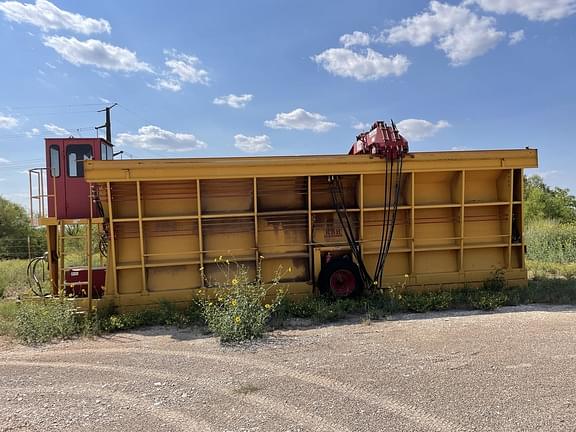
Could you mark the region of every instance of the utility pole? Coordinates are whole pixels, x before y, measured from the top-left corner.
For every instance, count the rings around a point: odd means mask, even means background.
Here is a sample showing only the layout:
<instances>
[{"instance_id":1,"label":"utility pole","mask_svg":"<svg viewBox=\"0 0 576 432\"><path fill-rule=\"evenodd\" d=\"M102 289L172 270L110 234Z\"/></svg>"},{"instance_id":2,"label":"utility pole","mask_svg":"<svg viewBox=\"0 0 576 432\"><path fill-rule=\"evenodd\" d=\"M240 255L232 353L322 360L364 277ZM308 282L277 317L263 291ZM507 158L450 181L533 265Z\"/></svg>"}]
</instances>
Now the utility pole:
<instances>
[{"instance_id":1,"label":"utility pole","mask_svg":"<svg viewBox=\"0 0 576 432\"><path fill-rule=\"evenodd\" d=\"M113 108L119 104L115 103L114 104L96 112L105 112L106 117L105 124L94 128L98 131L101 127L106 129L106 141L111 144L112 142L111 120L110 112L112 108Z\"/></svg>"}]
</instances>

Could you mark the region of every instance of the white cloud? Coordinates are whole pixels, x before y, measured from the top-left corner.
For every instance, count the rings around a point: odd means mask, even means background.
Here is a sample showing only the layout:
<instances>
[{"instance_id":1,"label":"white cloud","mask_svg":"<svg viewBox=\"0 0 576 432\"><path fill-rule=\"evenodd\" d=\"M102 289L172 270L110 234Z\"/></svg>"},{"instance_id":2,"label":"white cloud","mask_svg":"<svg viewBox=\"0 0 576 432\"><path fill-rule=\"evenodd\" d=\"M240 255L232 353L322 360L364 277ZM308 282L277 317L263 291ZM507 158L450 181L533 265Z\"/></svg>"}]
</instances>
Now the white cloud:
<instances>
[{"instance_id":1,"label":"white cloud","mask_svg":"<svg viewBox=\"0 0 576 432\"><path fill-rule=\"evenodd\" d=\"M354 129L360 131L365 131L369 129L372 125L373 124L369 123L358 122L352 125L353 130Z\"/></svg>"},{"instance_id":2,"label":"white cloud","mask_svg":"<svg viewBox=\"0 0 576 432\"><path fill-rule=\"evenodd\" d=\"M146 63L139 60L134 52L128 50L128 49L108 44L99 40L92 39L81 41L73 37L53 36L44 37L44 45L52 48L65 60L75 65L88 65L107 70L126 72L136 72L141 71L152 72L151 67Z\"/></svg>"},{"instance_id":3,"label":"white cloud","mask_svg":"<svg viewBox=\"0 0 576 432\"><path fill-rule=\"evenodd\" d=\"M397 126L401 134L408 140L417 141L433 136L440 130L450 126L450 125L447 121L441 120L436 123L433 123L429 121L420 119L406 119L399 122Z\"/></svg>"},{"instance_id":4,"label":"white cloud","mask_svg":"<svg viewBox=\"0 0 576 432\"><path fill-rule=\"evenodd\" d=\"M111 33L111 27L109 22L103 19L96 19L87 17L60 9L49 1L45 0L36 0L35 4L24 3L16 1L7 1L0 3L0 9L5 15L8 20L14 22L31 24L38 27L43 31L58 30L69 30L74 32L83 34L102 33Z\"/></svg>"},{"instance_id":5,"label":"white cloud","mask_svg":"<svg viewBox=\"0 0 576 432\"><path fill-rule=\"evenodd\" d=\"M175 92L180 91L185 83L208 85L210 81L209 74L207 71L201 68L201 62L197 57L178 52L173 49L164 51L165 57L165 65L168 69L162 72L161 77L157 78L153 84L149 84L149 86L158 90L167 90Z\"/></svg>"},{"instance_id":6,"label":"white cloud","mask_svg":"<svg viewBox=\"0 0 576 432\"><path fill-rule=\"evenodd\" d=\"M70 136L71 134L67 129L63 128L51 123L43 125L46 131L47 131L54 135L59 136Z\"/></svg>"},{"instance_id":7,"label":"white cloud","mask_svg":"<svg viewBox=\"0 0 576 432\"><path fill-rule=\"evenodd\" d=\"M228 94L230 95L218 97L213 100L213 103L217 105L227 105L231 107L236 109L243 108L253 99L253 95L249 94L244 94L240 95Z\"/></svg>"},{"instance_id":8,"label":"white cloud","mask_svg":"<svg viewBox=\"0 0 576 432\"><path fill-rule=\"evenodd\" d=\"M30 138L37 136L40 134L40 130L37 128L33 128L29 131L25 132L26 136Z\"/></svg>"},{"instance_id":9,"label":"white cloud","mask_svg":"<svg viewBox=\"0 0 576 432\"><path fill-rule=\"evenodd\" d=\"M315 132L326 132L338 125L332 122L328 121L326 117L321 115L322 114L308 112L301 108L298 108L288 113L278 113L273 120L269 120L265 121L265 125L270 128L279 129L311 130Z\"/></svg>"},{"instance_id":10,"label":"white cloud","mask_svg":"<svg viewBox=\"0 0 576 432\"><path fill-rule=\"evenodd\" d=\"M46 62L45 65L51 69L56 69L56 66L48 62Z\"/></svg>"},{"instance_id":11,"label":"white cloud","mask_svg":"<svg viewBox=\"0 0 576 432\"><path fill-rule=\"evenodd\" d=\"M430 2L429 9L416 16L403 19L401 24L386 31L382 39L391 44L407 42L414 46L422 46L436 40L436 48L442 50L451 61L451 65L462 65L494 48L506 33L496 30L494 18L477 15L462 5L455 6L435 1Z\"/></svg>"},{"instance_id":12,"label":"white cloud","mask_svg":"<svg viewBox=\"0 0 576 432\"><path fill-rule=\"evenodd\" d=\"M455 146L450 148L451 151L470 151L475 150L471 148L466 146Z\"/></svg>"},{"instance_id":13,"label":"white cloud","mask_svg":"<svg viewBox=\"0 0 576 432\"><path fill-rule=\"evenodd\" d=\"M346 48L331 48L313 57L313 60L333 75L352 78L362 81L375 80L392 75L401 75L406 72L410 63L406 56L397 54L393 56L387 57L367 47L365 54L359 53Z\"/></svg>"},{"instance_id":14,"label":"white cloud","mask_svg":"<svg viewBox=\"0 0 576 432\"><path fill-rule=\"evenodd\" d=\"M108 104L112 102L109 99L101 97L98 97L99 101L103 103Z\"/></svg>"},{"instance_id":15,"label":"white cloud","mask_svg":"<svg viewBox=\"0 0 576 432\"><path fill-rule=\"evenodd\" d=\"M123 133L118 134L116 138L116 144L121 145L127 145L148 150L176 152L185 152L199 149L207 147L206 143L196 138L193 134L187 133L172 132L153 125L148 125L140 128L137 134Z\"/></svg>"},{"instance_id":16,"label":"white cloud","mask_svg":"<svg viewBox=\"0 0 576 432\"><path fill-rule=\"evenodd\" d=\"M10 160L0 157L0 164L6 164L10 163Z\"/></svg>"},{"instance_id":17,"label":"white cloud","mask_svg":"<svg viewBox=\"0 0 576 432\"><path fill-rule=\"evenodd\" d=\"M509 45L514 45L522 41L525 37L524 30L521 30L510 33L508 36L509 36Z\"/></svg>"},{"instance_id":18,"label":"white cloud","mask_svg":"<svg viewBox=\"0 0 576 432\"><path fill-rule=\"evenodd\" d=\"M4 115L0 112L0 129L11 129L19 125L19 120L16 118L9 115Z\"/></svg>"},{"instance_id":19,"label":"white cloud","mask_svg":"<svg viewBox=\"0 0 576 432\"><path fill-rule=\"evenodd\" d=\"M182 83L176 79L162 78L157 78L154 84L148 84L148 86L157 90L167 90L175 92L181 91L182 87Z\"/></svg>"},{"instance_id":20,"label":"white cloud","mask_svg":"<svg viewBox=\"0 0 576 432\"><path fill-rule=\"evenodd\" d=\"M366 46L370 44L371 40L370 35L366 33L358 31L354 31L353 33L349 34L345 34L341 36L339 40L342 45L346 48L357 45Z\"/></svg>"},{"instance_id":21,"label":"white cloud","mask_svg":"<svg viewBox=\"0 0 576 432\"><path fill-rule=\"evenodd\" d=\"M533 173L544 179L546 179L550 178L550 177L560 173L560 171L556 170L552 170L548 171L536 171Z\"/></svg>"},{"instance_id":22,"label":"white cloud","mask_svg":"<svg viewBox=\"0 0 576 432\"><path fill-rule=\"evenodd\" d=\"M557 19L561 19L576 13L576 0L472 0L467 3L477 3L483 10L500 14L515 13L522 15L533 21L548 21Z\"/></svg>"},{"instance_id":23,"label":"white cloud","mask_svg":"<svg viewBox=\"0 0 576 432\"><path fill-rule=\"evenodd\" d=\"M234 136L235 143L235 147L245 152L251 153L264 152L272 149L270 142L270 138L266 135L251 136L247 136L240 134Z\"/></svg>"}]
</instances>

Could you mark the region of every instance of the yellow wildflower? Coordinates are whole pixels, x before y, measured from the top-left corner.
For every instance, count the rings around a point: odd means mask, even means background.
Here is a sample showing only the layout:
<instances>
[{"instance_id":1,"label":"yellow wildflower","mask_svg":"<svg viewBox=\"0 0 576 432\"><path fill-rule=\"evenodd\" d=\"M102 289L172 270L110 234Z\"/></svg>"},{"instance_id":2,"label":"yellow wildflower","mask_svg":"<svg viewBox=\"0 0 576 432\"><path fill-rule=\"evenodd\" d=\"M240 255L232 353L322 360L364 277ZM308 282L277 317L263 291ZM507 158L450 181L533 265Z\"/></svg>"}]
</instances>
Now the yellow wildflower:
<instances>
[{"instance_id":1,"label":"yellow wildflower","mask_svg":"<svg viewBox=\"0 0 576 432\"><path fill-rule=\"evenodd\" d=\"M292 267L289 267L288 270L288 272L291 272L292 271Z\"/></svg>"},{"instance_id":2,"label":"yellow wildflower","mask_svg":"<svg viewBox=\"0 0 576 432\"><path fill-rule=\"evenodd\" d=\"M237 302L234 298L231 302L232 306L236 306L237 304Z\"/></svg>"},{"instance_id":3,"label":"yellow wildflower","mask_svg":"<svg viewBox=\"0 0 576 432\"><path fill-rule=\"evenodd\" d=\"M271 305L269 304L265 304L265 308L268 309L272 308L271 307Z\"/></svg>"},{"instance_id":4,"label":"yellow wildflower","mask_svg":"<svg viewBox=\"0 0 576 432\"><path fill-rule=\"evenodd\" d=\"M239 282L238 279L234 278L234 280L233 278L231 282L233 286L238 285Z\"/></svg>"},{"instance_id":5,"label":"yellow wildflower","mask_svg":"<svg viewBox=\"0 0 576 432\"><path fill-rule=\"evenodd\" d=\"M239 316L235 316L234 320L237 324L241 322L241 320Z\"/></svg>"},{"instance_id":6,"label":"yellow wildflower","mask_svg":"<svg viewBox=\"0 0 576 432\"><path fill-rule=\"evenodd\" d=\"M222 296L221 298L219 295L218 300L218 301L222 302L224 300Z\"/></svg>"}]
</instances>

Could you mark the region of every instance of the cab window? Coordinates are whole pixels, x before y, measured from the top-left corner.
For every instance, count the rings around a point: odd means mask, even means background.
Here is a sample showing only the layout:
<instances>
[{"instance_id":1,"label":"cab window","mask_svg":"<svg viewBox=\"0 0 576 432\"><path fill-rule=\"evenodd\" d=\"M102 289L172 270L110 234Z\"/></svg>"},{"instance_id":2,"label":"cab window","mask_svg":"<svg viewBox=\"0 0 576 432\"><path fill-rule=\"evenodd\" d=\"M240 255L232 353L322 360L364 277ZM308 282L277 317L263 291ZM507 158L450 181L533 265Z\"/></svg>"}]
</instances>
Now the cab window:
<instances>
[{"instance_id":1,"label":"cab window","mask_svg":"<svg viewBox=\"0 0 576 432\"><path fill-rule=\"evenodd\" d=\"M54 145L53 144L50 148L49 152L50 156L50 175L53 177L59 177L60 175L60 150L58 146Z\"/></svg>"},{"instance_id":2,"label":"cab window","mask_svg":"<svg viewBox=\"0 0 576 432\"><path fill-rule=\"evenodd\" d=\"M84 171L83 160L90 160L93 158L92 151L92 147L87 144L77 144L73 145L69 145L66 150L67 161L68 177L84 177Z\"/></svg>"},{"instance_id":3,"label":"cab window","mask_svg":"<svg viewBox=\"0 0 576 432\"><path fill-rule=\"evenodd\" d=\"M111 145L105 143L101 143L101 160L112 160L113 158L113 149Z\"/></svg>"}]
</instances>

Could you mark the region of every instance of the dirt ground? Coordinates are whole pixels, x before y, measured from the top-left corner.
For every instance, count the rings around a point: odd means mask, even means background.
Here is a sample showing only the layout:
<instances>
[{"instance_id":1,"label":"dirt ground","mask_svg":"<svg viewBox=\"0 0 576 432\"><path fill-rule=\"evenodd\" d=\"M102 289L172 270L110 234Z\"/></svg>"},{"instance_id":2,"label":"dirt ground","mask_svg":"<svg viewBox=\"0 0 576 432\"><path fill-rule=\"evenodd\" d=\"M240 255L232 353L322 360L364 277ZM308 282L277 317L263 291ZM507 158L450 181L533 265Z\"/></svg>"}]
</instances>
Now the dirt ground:
<instances>
[{"instance_id":1,"label":"dirt ground","mask_svg":"<svg viewBox=\"0 0 576 432\"><path fill-rule=\"evenodd\" d=\"M576 308L534 306L506 309L490 314L451 312L401 316L382 322L353 322L322 327L276 331L263 341L239 347L220 347L216 340L193 331L158 328L88 340L77 340L36 348L3 343L0 355L0 431L394 431L574 431L576 427Z\"/></svg>"}]
</instances>

